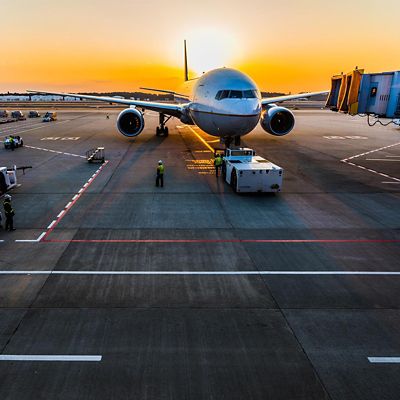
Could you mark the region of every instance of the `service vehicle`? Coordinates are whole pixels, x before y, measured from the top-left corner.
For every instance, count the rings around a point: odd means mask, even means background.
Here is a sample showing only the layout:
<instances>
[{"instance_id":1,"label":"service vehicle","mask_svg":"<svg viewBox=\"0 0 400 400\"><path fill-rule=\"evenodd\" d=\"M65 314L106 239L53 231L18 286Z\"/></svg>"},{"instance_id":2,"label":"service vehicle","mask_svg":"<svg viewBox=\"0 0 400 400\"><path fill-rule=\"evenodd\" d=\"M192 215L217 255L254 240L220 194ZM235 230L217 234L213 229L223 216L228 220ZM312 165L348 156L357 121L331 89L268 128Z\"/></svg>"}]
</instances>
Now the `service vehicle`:
<instances>
[{"instance_id":1,"label":"service vehicle","mask_svg":"<svg viewBox=\"0 0 400 400\"><path fill-rule=\"evenodd\" d=\"M13 168L1 167L0 168L0 194L3 194L17 185L17 177L16 170L17 170L16 166L11 167Z\"/></svg>"},{"instance_id":2,"label":"service vehicle","mask_svg":"<svg viewBox=\"0 0 400 400\"><path fill-rule=\"evenodd\" d=\"M44 114L43 122L47 122L56 121L57 119L57 113L55 112L46 112L45 116Z\"/></svg>"},{"instance_id":3,"label":"service vehicle","mask_svg":"<svg viewBox=\"0 0 400 400\"><path fill-rule=\"evenodd\" d=\"M29 111L28 116L28 118L37 118L41 116L39 112L37 111Z\"/></svg>"},{"instance_id":4,"label":"service vehicle","mask_svg":"<svg viewBox=\"0 0 400 400\"><path fill-rule=\"evenodd\" d=\"M222 168L222 175L226 182L231 185L234 191L242 193L249 192L269 192L273 193L281 191L283 179L283 169L275 164L262 157L256 155L253 149L239 147L241 148L229 148L225 149L224 158L224 162Z\"/></svg>"},{"instance_id":5,"label":"service vehicle","mask_svg":"<svg viewBox=\"0 0 400 400\"><path fill-rule=\"evenodd\" d=\"M11 117L16 119L17 120L26 120L26 118L24 114L19 110L14 110L16 111L12 111L11 116Z\"/></svg>"},{"instance_id":6,"label":"service vehicle","mask_svg":"<svg viewBox=\"0 0 400 400\"><path fill-rule=\"evenodd\" d=\"M5 137L4 144L5 149L12 149L12 142L14 142L14 148L22 147L23 146L23 142L22 138L18 135L13 136L11 135ZM12 138L13 140L13 141L11 140Z\"/></svg>"}]
</instances>

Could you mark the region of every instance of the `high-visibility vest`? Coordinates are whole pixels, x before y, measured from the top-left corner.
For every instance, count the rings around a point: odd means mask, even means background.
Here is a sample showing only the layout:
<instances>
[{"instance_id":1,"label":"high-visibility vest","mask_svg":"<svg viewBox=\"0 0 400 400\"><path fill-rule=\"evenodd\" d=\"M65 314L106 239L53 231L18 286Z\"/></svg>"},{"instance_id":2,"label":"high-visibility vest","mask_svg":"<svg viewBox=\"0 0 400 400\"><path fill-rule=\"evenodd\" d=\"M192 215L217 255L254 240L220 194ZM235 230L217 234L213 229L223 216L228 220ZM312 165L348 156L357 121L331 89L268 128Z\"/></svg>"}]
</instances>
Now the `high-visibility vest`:
<instances>
[{"instance_id":1,"label":"high-visibility vest","mask_svg":"<svg viewBox=\"0 0 400 400\"><path fill-rule=\"evenodd\" d=\"M11 202L10 200L6 199L3 204L4 209L6 216L9 215L13 215L14 213L14 211L12 207Z\"/></svg>"},{"instance_id":2,"label":"high-visibility vest","mask_svg":"<svg viewBox=\"0 0 400 400\"><path fill-rule=\"evenodd\" d=\"M159 165L157 168L157 173L161 175L165 174L164 173L164 167L163 165Z\"/></svg>"},{"instance_id":3,"label":"high-visibility vest","mask_svg":"<svg viewBox=\"0 0 400 400\"><path fill-rule=\"evenodd\" d=\"M222 164L222 158L218 156L218 158L217 156L214 160L214 165L217 166L221 166Z\"/></svg>"}]
</instances>

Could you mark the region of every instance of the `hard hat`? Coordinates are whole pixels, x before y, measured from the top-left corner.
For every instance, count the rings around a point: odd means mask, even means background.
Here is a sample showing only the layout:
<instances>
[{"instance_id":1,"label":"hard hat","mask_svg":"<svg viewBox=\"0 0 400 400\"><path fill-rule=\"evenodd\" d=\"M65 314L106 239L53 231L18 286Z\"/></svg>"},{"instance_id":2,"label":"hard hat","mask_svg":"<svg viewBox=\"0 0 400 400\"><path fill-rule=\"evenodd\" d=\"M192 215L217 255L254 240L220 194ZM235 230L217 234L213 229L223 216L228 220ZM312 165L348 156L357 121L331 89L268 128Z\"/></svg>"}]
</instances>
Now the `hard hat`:
<instances>
[{"instance_id":1,"label":"hard hat","mask_svg":"<svg viewBox=\"0 0 400 400\"><path fill-rule=\"evenodd\" d=\"M7 194L3 197L5 197L5 199L11 199L11 196Z\"/></svg>"},{"instance_id":2,"label":"hard hat","mask_svg":"<svg viewBox=\"0 0 400 400\"><path fill-rule=\"evenodd\" d=\"M162 160L159 160L158 162L159 164L163 164Z\"/></svg>"}]
</instances>

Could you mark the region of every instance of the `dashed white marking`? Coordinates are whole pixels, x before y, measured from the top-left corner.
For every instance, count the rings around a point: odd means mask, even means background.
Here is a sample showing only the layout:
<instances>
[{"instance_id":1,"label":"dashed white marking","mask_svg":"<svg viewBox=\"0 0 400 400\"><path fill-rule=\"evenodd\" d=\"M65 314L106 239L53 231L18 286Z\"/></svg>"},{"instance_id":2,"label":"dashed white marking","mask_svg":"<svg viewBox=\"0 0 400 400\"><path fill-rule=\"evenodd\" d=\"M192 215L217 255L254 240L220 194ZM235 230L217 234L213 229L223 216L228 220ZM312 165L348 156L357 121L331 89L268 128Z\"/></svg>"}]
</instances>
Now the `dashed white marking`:
<instances>
[{"instance_id":1,"label":"dashed white marking","mask_svg":"<svg viewBox=\"0 0 400 400\"><path fill-rule=\"evenodd\" d=\"M398 182L397 182L384 181L380 183L384 184L400 184L400 181Z\"/></svg>"},{"instance_id":2,"label":"dashed white marking","mask_svg":"<svg viewBox=\"0 0 400 400\"><path fill-rule=\"evenodd\" d=\"M48 225L47 229L51 229L51 228L56 222L56 220L54 220Z\"/></svg>"},{"instance_id":3,"label":"dashed white marking","mask_svg":"<svg viewBox=\"0 0 400 400\"><path fill-rule=\"evenodd\" d=\"M394 144L382 147L366 152L355 155L341 160L341 162L354 166L372 173L391 179L395 181L400 182L400 179L369 168L367 168L358 164L357 164L348 160L353 160L360 157L380 151L386 149L400 145L400 142ZM382 159L384 161L390 161L392 160ZM374 159L370 159L368 160L372 160ZM396 161L398 160L393 160Z\"/></svg>"},{"instance_id":4,"label":"dashed white marking","mask_svg":"<svg viewBox=\"0 0 400 400\"><path fill-rule=\"evenodd\" d=\"M400 363L400 357L368 357L368 361L371 363Z\"/></svg>"},{"instance_id":5,"label":"dashed white marking","mask_svg":"<svg viewBox=\"0 0 400 400\"><path fill-rule=\"evenodd\" d=\"M366 155L371 154L375 152L377 152L382 150L400 145L400 142L394 144L382 147L366 152L358 154L342 160L340 160L345 162L345 161L360 157Z\"/></svg>"},{"instance_id":6,"label":"dashed white marking","mask_svg":"<svg viewBox=\"0 0 400 400\"><path fill-rule=\"evenodd\" d=\"M83 192L84 188L82 188L77 192L79 193Z\"/></svg>"},{"instance_id":7,"label":"dashed white marking","mask_svg":"<svg viewBox=\"0 0 400 400\"><path fill-rule=\"evenodd\" d=\"M54 361L63 362L98 362L102 360L102 355L6 355L2 354L4 355L0 355L0 361L29 361L38 362L36 361L45 362L56 362Z\"/></svg>"},{"instance_id":8,"label":"dashed white marking","mask_svg":"<svg viewBox=\"0 0 400 400\"><path fill-rule=\"evenodd\" d=\"M46 232L42 232L41 234L37 239L38 242L40 242L42 238L46 235Z\"/></svg>"},{"instance_id":9,"label":"dashed white marking","mask_svg":"<svg viewBox=\"0 0 400 400\"><path fill-rule=\"evenodd\" d=\"M73 196L72 199L73 201L79 196L77 194Z\"/></svg>"},{"instance_id":10,"label":"dashed white marking","mask_svg":"<svg viewBox=\"0 0 400 400\"><path fill-rule=\"evenodd\" d=\"M71 156L82 158L86 158L87 157L79 155L70 153L65 153L60 151L49 149L42 148L34 146L26 145L24 145L24 147L32 149L44 151L58 154L62 154L66 155Z\"/></svg>"},{"instance_id":11,"label":"dashed white marking","mask_svg":"<svg viewBox=\"0 0 400 400\"><path fill-rule=\"evenodd\" d=\"M71 206L72 202L68 202L66 206L65 205L65 209L69 208Z\"/></svg>"},{"instance_id":12,"label":"dashed white marking","mask_svg":"<svg viewBox=\"0 0 400 400\"><path fill-rule=\"evenodd\" d=\"M65 209L61 211L57 216L57 218L59 218L66 212Z\"/></svg>"}]
</instances>

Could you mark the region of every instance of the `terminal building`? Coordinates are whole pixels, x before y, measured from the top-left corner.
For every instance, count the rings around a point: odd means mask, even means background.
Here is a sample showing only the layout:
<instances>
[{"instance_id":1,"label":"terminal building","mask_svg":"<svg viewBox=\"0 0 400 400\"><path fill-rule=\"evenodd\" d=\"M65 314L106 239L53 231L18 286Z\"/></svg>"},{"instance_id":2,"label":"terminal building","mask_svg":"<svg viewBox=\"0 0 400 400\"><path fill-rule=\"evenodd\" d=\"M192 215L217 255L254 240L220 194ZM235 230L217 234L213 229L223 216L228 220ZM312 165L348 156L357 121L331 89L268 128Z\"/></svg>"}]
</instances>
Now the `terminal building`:
<instances>
[{"instance_id":1,"label":"terminal building","mask_svg":"<svg viewBox=\"0 0 400 400\"><path fill-rule=\"evenodd\" d=\"M12 95L6 94L4 95L0 95L0 102L23 102L27 101L40 102L53 102L59 101L74 102L84 101L75 97L67 96L45 95Z\"/></svg>"}]
</instances>

